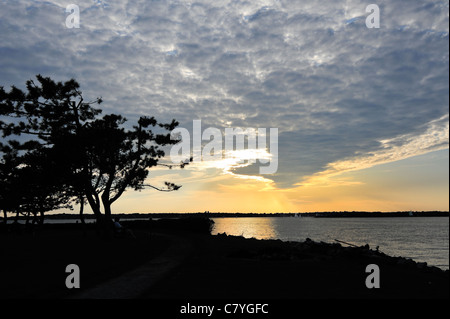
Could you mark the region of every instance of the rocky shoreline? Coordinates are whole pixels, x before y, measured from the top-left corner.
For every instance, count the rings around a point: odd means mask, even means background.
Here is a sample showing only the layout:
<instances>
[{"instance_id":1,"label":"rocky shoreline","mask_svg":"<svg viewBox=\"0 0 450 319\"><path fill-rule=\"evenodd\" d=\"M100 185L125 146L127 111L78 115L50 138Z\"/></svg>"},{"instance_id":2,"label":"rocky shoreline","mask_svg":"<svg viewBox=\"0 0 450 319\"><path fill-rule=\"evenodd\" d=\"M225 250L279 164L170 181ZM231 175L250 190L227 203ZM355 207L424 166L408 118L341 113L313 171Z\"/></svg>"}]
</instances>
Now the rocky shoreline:
<instances>
[{"instance_id":1,"label":"rocky shoreline","mask_svg":"<svg viewBox=\"0 0 450 319\"><path fill-rule=\"evenodd\" d=\"M280 240L260 240L220 234L210 235L211 221L205 217L184 220L128 221L122 223L134 232L137 238L120 238L106 239L97 237L93 224L82 231L81 224L49 224L32 233L15 234L8 232L0 233L1 239L5 246L0 266L1 272L9 274L2 283L0 298L28 298L64 298L72 293L63 285L66 275L64 271L66 264L77 263L82 270L82 288L88 290L112 278L118 279L124 274L153 261L177 259L177 264L147 287L138 298L143 299L189 300L198 299L259 299L263 300L312 299L449 299L449 270L445 270L406 258L389 256L376 248L372 249L367 245L358 247L342 242L331 243L317 242L307 239L302 242L284 242ZM376 264L380 270L381 289L369 289L365 284L367 276L366 266ZM163 255L181 241L190 249L183 251L185 257ZM164 268L164 262L155 266Z\"/></svg>"},{"instance_id":2,"label":"rocky shoreline","mask_svg":"<svg viewBox=\"0 0 450 319\"><path fill-rule=\"evenodd\" d=\"M257 250L240 250L232 255L252 259L275 260L286 260L305 259L309 258L318 261L330 260L334 258L348 258L349 260L358 258L369 259L374 262L381 261L388 264L420 270L424 272L429 272L448 275L449 269L444 270L435 266L430 266L425 262L417 262L409 258L399 256L395 257L386 254L377 249L373 250L369 245L359 246L344 246L339 243L334 243L316 242L306 237L305 242L283 242L283 247L271 248L270 247ZM225 234L219 234L216 236L233 237L242 237L238 236L229 236Z\"/></svg>"}]
</instances>

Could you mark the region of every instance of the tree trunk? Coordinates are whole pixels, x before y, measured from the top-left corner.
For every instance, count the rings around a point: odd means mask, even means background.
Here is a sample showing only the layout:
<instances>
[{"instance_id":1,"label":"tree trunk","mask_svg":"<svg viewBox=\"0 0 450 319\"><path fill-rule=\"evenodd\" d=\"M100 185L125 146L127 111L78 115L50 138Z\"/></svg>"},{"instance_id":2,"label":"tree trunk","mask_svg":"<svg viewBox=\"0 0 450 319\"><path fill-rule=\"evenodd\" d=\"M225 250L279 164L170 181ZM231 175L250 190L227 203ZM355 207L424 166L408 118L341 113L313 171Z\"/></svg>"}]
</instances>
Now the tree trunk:
<instances>
[{"instance_id":1,"label":"tree trunk","mask_svg":"<svg viewBox=\"0 0 450 319\"><path fill-rule=\"evenodd\" d=\"M38 216L39 213L36 211L32 213L33 215L33 217L32 222L30 227L30 231L33 235L34 236L36 235L36 231L40 228L41 222L41 221ZM42 219L43 221L43 216Z\"/></svg>"},{"instance_id":2,"label":"tree trunk","mask_svg":"<svg viewBox=\"0 0 450 319\"><path fill-rule=\"evenodd\" d=\"M44 211L42 211L40 212L39 227L40 227L44 224L44 220L45 218L44 213L45 215Z\"/></svg>"},{"instance_id":3,"label":"tree trunk","mask_svg":"<svg viewBox=\"0 0 450 319\"><path fill-rule=\"evenodd\" d=\"M86 229L86 225L83 213L84 211L84 199L83 195L81 195L79 196L80 202L80 209L79 213L80 215L80 219L82 226L83 235L85 238L87 234Z\"/></svg>"},{"instance_id":4,"label":"tree trunk","mask_svg":"<svg viewBox=\"0 0 450 319\"><path fill-rule=\"evenodd\" d=\"M85 192L86 199L87 199L90 206L96 218L97 222L100 222L102 218L101 215L99 199L96 200L93 195L89 192Z\"/></svg>"},{"instance_id":5,"label":"tree trunk","mask_svg":"<svg viewBox=\"0 0 450 319\"><path fill-rule=\"evenodd\" d=\"M114 177L115 173L113 169L110 173L109 171L109 177L104 189L104 190L101 196L102 203L104 208L105 224L105 230L108 237L108 238L112 237L113 225L111 209L110 192L112 183L114 179Z\"/></svg>"},{"instance_id":6,"label":"tree trunk","mask_svg":"<svg viewBox=\"0 0 450 319\"><path fill-rule=\"evenodd\" d=\"M4 218L3 219L3 225L0 226L0 232L4 231L6 234L7 230L7 226L8 228L7 221L7 213L6 209L3 209Z\"/></svg>"},{"instance_id":7,"label":"tree trunk","mask_svg":"<svg viewBox=\"0 0 450 319\"><path fill-rule=\"evenodd\" d=\"M20 215L19 211L15 211L16 215L14 219L14 221L11 226L11 230L16 233L20 233L21 232L21 228L19 224L19 213Z\"/></svg>"},{"instance_id":8,"label":"tree trunk","mask_svg":"<svg viewBox=\"0 0 450 319\"><path fill-rule=\"evenodd\" d=\"M98 199L98 195L96 193L95 199L94 196L88 191L86 191L85 194L87 200L95 216L96 220L96 229L97 235L100 235L102 230L104 227L104 222L103 217L100 210L100 204Z\"/></svg>"},{"instance_id":9,"label":"tree trunk","mask_svg":"<svg viewBox=\"0 0 450 319\"><path fill-rule=\"evenodd\" d=\"M105 221L108 222L112 223L112 219L111 204L109 202L109 198L102 198L103 208L104 206Z\"/></svg>"},{"instance_id":10,"label":"tree trunk","mask_svg":"<svg viewBox=\"0 0 450 319\"><path fill-rule=\"evenodd\" d=\"M33 219L30 225L30 221L31 213L29 212L27 212L26 216L25 227L25 231L29 233L31 233L33 228L34 218Z\"/></svg>"},{"instance_id":11,"label":"tree trunk","mask_svg":"<svg viewBox=\"0 0 450 319\"><path fill-rule=\"evenodd\" d=\"M105 234L108 238L112 238L113 224L111 210L111 205L109 199L109 192L104 191L102 195L102 201L104 209L104 213L105 221L104 219Z\"/></svg>"}]
</instances>

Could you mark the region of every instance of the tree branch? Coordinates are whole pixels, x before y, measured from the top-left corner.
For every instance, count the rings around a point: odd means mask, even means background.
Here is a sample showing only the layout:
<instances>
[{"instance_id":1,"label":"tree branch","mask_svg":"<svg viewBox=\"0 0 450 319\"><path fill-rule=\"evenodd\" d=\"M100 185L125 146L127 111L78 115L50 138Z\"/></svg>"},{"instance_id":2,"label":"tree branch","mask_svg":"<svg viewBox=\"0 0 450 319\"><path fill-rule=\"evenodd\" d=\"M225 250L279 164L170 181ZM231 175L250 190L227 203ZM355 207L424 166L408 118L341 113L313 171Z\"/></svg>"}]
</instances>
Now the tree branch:
<instances>
[{"instance_id":1,"label":"tree branch","mask_svg":"<svg viewBox=\"0 0 450 319\"><path fill-rule=\"evenodd\" d=\"M179 188L173 189L162 189L149 184L143 184L142 186L146 187L150 187L159 191L166 192L168 192L175 191L181 187L182 186L176 186Z\"/></svg>"}]
</instances>

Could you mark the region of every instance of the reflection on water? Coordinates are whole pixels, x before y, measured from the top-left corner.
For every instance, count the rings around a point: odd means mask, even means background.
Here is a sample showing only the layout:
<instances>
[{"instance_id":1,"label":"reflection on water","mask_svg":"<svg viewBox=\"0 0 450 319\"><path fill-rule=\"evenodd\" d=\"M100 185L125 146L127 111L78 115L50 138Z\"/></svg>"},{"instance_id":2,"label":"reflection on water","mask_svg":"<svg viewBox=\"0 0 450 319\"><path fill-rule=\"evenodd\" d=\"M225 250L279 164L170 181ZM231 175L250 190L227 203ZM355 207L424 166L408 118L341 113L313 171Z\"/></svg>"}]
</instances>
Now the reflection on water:
<instances>
[{"instance_id":1,"label":"reflection on water","mask_svg":"<svg viewBox=\"0 0 450 319\"><path fill-rule=\"evenodd\" d=\"M262 218L254 217L244 218L246 217L238 218L225 218L213 218L215 224L212 233L214 235L221 233L226 233L227 235L242 236L246 238L269 239L273 239L277 238L277 234L273 226L274 218Z\"/></svg>"},{"instance_id":2,"label":"reflection on water","mask_svg":"<svg viewBox=\"0 0 450 319\"><path fill-rule=\"evenodd\" d=\"M374 250L378 245L381 251L389 255L410 258L418 262L424 262L445 269L449 269L449 219L444 217L419 217L341 218L318 218L306 217L302 218L290 217L252 217L250 218L213 218L215 224L211 234L225 233L229 235L242 236L247 238L268 239L280 239L284 241L303 241L307 238L317 241L332 242L336 239L360 246L367 244Z\"/></svg>"}]
</instances>

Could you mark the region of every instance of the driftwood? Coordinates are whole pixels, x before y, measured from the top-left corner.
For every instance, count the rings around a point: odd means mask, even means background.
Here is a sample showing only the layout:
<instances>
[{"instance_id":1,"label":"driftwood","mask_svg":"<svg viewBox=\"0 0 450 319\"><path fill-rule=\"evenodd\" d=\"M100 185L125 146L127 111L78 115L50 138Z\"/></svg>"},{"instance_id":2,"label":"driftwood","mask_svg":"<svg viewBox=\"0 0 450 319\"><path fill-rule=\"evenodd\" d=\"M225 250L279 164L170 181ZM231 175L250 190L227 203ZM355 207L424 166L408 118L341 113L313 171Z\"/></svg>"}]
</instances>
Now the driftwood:
<instances>
[{"instance_id":1,"label":"driftwood","mask_svg":"<svg viewBox=\"0 0 450 319\"><path fill-rule=\"evenodd\" d=\"M358 247L359 246L349 243L336 239L334 240L340 243L346 244L354 247Z\"/></svg>"}]
</instances>

